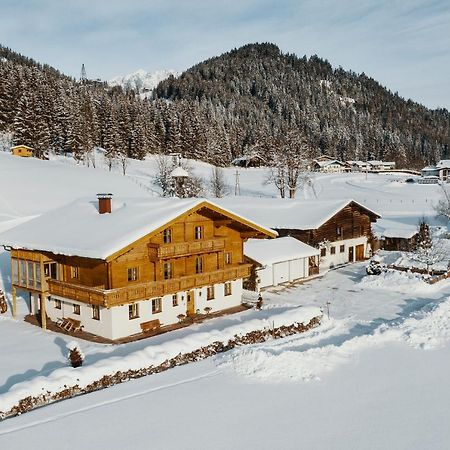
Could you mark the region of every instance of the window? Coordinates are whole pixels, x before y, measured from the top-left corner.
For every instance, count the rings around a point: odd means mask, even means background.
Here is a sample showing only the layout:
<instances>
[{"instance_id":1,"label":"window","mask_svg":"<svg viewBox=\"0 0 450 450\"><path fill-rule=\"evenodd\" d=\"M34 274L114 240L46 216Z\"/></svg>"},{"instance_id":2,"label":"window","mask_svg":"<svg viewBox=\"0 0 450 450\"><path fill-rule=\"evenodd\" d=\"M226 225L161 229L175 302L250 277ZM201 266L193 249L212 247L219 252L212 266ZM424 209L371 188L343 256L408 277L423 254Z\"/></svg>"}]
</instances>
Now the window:
<instances>
[{"instance_id":1,"label":"window","mask_svg":"<svg viewBox=\"0 0 450 450\"><path fill-rule=\"evenodd\" d=\"M156 299L152 299L152 313L154 314L162 312L162 299L160 298L154 298Z\"/></svg>"},{"instance_id":2,"label":"window","mask_svg":"<svg viewBox=\"0 0 450 450\"><path fill-rule=\"evenodd\" d=\"M166 244L168 244L172 242L172 229L170 228L168 228L163 231L163 242Z\"/></svg>"},{"instance_id":3,"label":"window","mask_svg":"<svg viewBox=\"0 0 450 450\"><path fill-rule=\"evenodd\" d=\"M330 254L333 255L336 253L336 246L335 248L334 246L330 248Z\"/></svg>"},{"instance_id":4,"label":"window","mask_svg":"<svg viewBox=\"0 0 450 450\"><path fill-rule=\"evenodd\" d=\"M33 266L34 268L34 263L29 261L27 264L28 282L28 286L33 287L34 283L34 273Z\"/></svg>"},{"instance_id":5,"label":"window","mask_svg":"<svg viewBox=\"0 0 450 450\"><path fill-rule=\"evenodd\" d=\"M207 300L211 300L215 298L214 286L208 286L207 289Z\"/></svg>"},{"instance_id":6,"label":"window","mask_svg":"<svg viewBox=\"0 0 450 450\"><path fill-rule=\"evenodd\" d=\"M57 279L57 263L53 262L51 263L45 263L44 266L44 275L46 278ZM74 278L78 278L78 276L75 276L77 277L71 276Z\"/></svg>"},{"instance_id":7,"label":"window","mask_svg":"<svg viewBox=\"0 0 450 450\"><path fill-rule=\"evenodd\" d=\"M71 277L77 279L79 278L79 267L75 266L72 266L71 269Z\"/></svg>"},{"instance_id":8,"label":"window","mask_svg":"<svg viewBox=\"0 0 450 450\"><path fill-rule=\"evenodd\" d=\"M174 307L178 306L178 299L177 294L173 294L172 297L172 306Z\"/></svg>"},{"instance_id":9,"label":"window","mask_svg":"<svg viewBox=\"0 0 450 450\"><path fill-rule=\"evenodd\" d=\"M61 300L57 299L54 299L54 305L55 309L59 309L60 310L62 309L62 305Z\"/></svg>"},{"instance_id":10,"label":"window","mask_svg":"<svg viewBox=\"0 0 450 450\"><path fill-rule=\"evenodd\" d=\"M226 265L228 265L232 263L232 253L230 252L225 252L224 257L224 261Z\"/></svg>"},{"instance_id":11,"label":"window","mask_svg":"<svg viewBox=\"0 0 450 450\"><path fill-rule=\"evenodd\" d=\"M139 308L137 303L134 303L129 305L129 320L139 318Z\"/></svg>"},{"instance_id":12,"label":"window","mask_svg":"<svg viewBox=\"0 0 450 450\"><path fill-rule=\"evenodd\" d=\"M13 258L12 261L12 280L13 284L18 284L19 282L19 264L18 260Z\"/></svg>"},{"instance_id":13,"label":"window","mask_svg":"<svg viewBox=\"0 0 450 450\"><path fill-rule=\"evenodd\" d=\"M137 281L139 276L139 272L137 267L132 267L134 268L128 268L128 281Z\"/></svg>"},{"instance_id":14,"label":"window","mask_svg":"<svg viewBox=\"0 0 450 450\"><path fill-rule=\"evenodd\" d=\"M343 235L343 228L341 226L337 226L336 229L336 233L337 237L342 237Z\"/></svg>"},{"instance_id":15,"label":"window","mask_svg":"<svg viewBox=\"0 0 450 450\"><path fill-rule=\"evenodd\" d=\"M231 295L232 293L232 287L231 282L226 282L224 285L224 295L227 296Z\"/></svg>"},{"instance_id":16,"label":"window","mask_svg":"<svg viewBox=\"0 0 450 450\"><path fill-rule=\"evenodd\" d=\"M95 320L100 320L100 307L97 305L92 305L92 318Z\"/></svg>"},{"instance_id":17,"label":"window","mask_svg":"<svg viewBox=\"0 0 450 450\"><path fill-rule=\"evenodd\" d=\"M203 226L195 226L194 232L194 236L196 240L203 239Z\"/></svg>"},{"instance_id":18,"label":"window","mask_svg":"<svg viewBox=\"0 0 450 450\"><path fill-rule=\"evenodd\" d=\"M25 286L26 286L26 262L22 260L21 259L19 263L20 265L20 285Z\"/></svg>"},{"instance_id":19,"label":"window","mask_svg":"<svg viewBox=\"0 0 450 450\"><path fill-rule=\"evenodd\" d=\"M345 245L340 245L340 253L344 253L345 251Z\"/></svg>"},{"instance_id":20,"label":"window","mask_svg":"<svg viewBox=\"0 0 450 450\"><path fill-rule=\"evenodd\" d=\"M163 267L163 271L164 279L171 279L173 276L172 263L170 262L165 262Z\"/></svg>"},{"instance_id":21,"label":"window","mask_svg":"<svg viewBox=\"0 0 450 450\"><path fill-rule=\"evenodd\" d=\"M73 314L78 315L80 315L81 311L80 310L80 305L77 304L73 304Z\"/></svg>"},{"instance_id":22,"label":"window","mask_svg":"<svg viewBox=\"0 0 450 450\"><path fill-rule=\"evenodd\" d=\"M326 248L321 248L320 253L321 257L325 257L326 255Z\"/></svg>"},{"instance_id":23,"label":"window","mask_svg":"<svg viewBox=\"0 0 450 450\"><path fill-rule=\"evenodd\" d=\"M203 272L203 257L199 256L200 257L196 257L196 273L198 274Z\"/></svg>"}]
</instances>

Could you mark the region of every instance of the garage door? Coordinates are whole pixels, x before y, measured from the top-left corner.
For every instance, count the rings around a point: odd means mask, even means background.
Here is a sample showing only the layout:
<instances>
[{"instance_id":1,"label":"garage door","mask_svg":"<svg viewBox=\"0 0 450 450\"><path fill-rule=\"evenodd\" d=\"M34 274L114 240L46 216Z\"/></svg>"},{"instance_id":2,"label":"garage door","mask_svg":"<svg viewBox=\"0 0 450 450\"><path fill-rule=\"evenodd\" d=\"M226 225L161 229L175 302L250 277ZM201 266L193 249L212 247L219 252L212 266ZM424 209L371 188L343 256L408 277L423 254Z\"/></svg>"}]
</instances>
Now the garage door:
<instances>
[{"instance_id":1,"label":"garage door","mask_svg":"<svg viewBox=\"0 0 450 450\"><path fill-rule=\"evenodd\" d=\"M289 262L281 262L283 263L278 263L273 265L273 279L274 285L277 285L281 283L288 282L289 280Z\"/></svg>"},{"instance_id":2,"label":"garage door","mask_svg":"<svg viewBox=\"0 0 450 450\"><path fill-rule=\"evenodd\" d=\"M290 281L293 281L304 277L304 260L302 259L298 259L289 262L290 266Z\"/></svg>"}]
</instances>

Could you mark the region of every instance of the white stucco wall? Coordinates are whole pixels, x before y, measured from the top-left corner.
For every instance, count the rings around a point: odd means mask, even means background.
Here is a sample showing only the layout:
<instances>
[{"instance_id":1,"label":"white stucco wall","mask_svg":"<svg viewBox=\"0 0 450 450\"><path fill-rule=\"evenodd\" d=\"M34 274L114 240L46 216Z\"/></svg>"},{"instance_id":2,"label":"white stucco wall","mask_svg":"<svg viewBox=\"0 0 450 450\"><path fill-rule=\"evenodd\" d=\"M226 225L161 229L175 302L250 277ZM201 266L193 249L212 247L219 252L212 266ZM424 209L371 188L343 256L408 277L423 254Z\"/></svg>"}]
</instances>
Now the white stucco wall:
<instances>
[{"instance_id":1,"label":"white stucco wall","mask_svg":"<svg viewBox=\"0 0 450 450\"><path fill-rule=\"evenodd\" d=\"M182 314L186 315L187 292L177 292L178 305L173 307L172 295L162 296L162 311L158 313L152 313L152 299L145 300L138 302L138 318L129 319L129 305L117 306L108 309L100 307L100 320L92 319L92 306L82 303L56 296L49 297L46 304L47 314L52 321L56 321L61 318L72 318L76 320L80 320L84 331L111 339L117 339L142 332L140 324L152 320L159 319L162 326L178 323L178 315ZM242 300L242 278L231 282L231 295L224 296L224 283L214 285L215 291L215 298L207 301L207 287L200 288L194 290L194 307L201 314L205 314L204 307L210 307L212 313L240 305ZM80 315L73 314L73 304L80 304ZM55 299L61 300L61 310L55 307Z\"/></svg>"},{"instance_id":2,"label":"white stucco wall","mask_svg":"<svg viewBox=\"0 0 450 450\"><path fill-rule=\"evenodd\" d=\"M366 235L361 237L332 242L327 249L326 257L320 257L320 270L326 270L349 262L349 247L353 247L353 251L354 261L356 261L356 246L363 244L364 246L364 253L365 257L369 257L368 253L370 248L368 244ZM336 247L336 252L333 256L331 253L331 247ZM345 246L344 252L340 253L340 248L341 244Z\"/></svg>"}]
</instances>

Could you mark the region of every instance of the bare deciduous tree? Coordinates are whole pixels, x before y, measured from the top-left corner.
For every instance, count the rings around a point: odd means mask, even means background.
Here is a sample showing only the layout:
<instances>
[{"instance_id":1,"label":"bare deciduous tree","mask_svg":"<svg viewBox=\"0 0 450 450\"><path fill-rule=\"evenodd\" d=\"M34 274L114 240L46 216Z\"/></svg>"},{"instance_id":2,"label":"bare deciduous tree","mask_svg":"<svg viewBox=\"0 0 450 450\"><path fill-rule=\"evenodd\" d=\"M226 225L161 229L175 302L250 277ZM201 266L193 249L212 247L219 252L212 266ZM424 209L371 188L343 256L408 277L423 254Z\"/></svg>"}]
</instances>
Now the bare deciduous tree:
<instances>
[{"instance_id":1,"label":"bare deciduous tree","mask_svg":"<svg viewBox=\"0 0 450 450\"><path fill-rule=\"evenodd\" d=\"M212 167L211 177L209 183L211 192L213 197L217 198L221 198L225 196L229 193L229 189L225 181L224 172L223 174L223 169L216 166Z\"/></svg>"},{"instance_id":2,"label":"bare deciduous tree","mask_svg":"<svg viewBox=\"0 0 450 450\"><path fill-rule=\"evenodd\" d=\"M292 131L283 139L279 148L275 151L273 167L271 168L266 181L268 183L274 184L278 190L282 198L288 197L295 198L298 189L313 185L313 178L309 171L310 158L312 153L303 136L297 131Z\"/></svg>"},{"instance_id":3,"label":"bare deciduous tree","mask_svg":"<svg viewBox=\"0 0 450 450\"><path fill-rule=\"evenodd\" d=\"M441 184L441 197L436 205L434 205L434 208L437 214L444 217L448 220L450 219L450 189L449 185Z\"/></svg>"}]
</instances>

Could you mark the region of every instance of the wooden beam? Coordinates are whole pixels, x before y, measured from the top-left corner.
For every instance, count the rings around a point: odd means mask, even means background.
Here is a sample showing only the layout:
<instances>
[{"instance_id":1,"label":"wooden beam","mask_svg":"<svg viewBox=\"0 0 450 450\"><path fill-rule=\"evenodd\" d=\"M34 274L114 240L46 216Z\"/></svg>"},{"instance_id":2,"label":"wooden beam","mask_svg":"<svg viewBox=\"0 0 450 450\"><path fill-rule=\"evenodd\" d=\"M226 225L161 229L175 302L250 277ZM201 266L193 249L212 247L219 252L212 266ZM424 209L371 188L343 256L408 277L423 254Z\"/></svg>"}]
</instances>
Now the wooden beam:
<instances>
[{"instance_id":1,"label":"wooden beam","mask_svg":"<svg viewBox=\"0 0 450 450\"><path fill-rule=\"evenodd\" d=\"M47 326L46 321L46 295L43 293L41 293L40 296L40 303L41 321L41 325L43 330L46 330Z\"/></svg>"},{"instance_id":2,"label":"wooden beam","mask_svg":"<svg viewBox=\"0 0 450 450\"><path fill-rule=\"evenodd\" d=\"M12 288L12 301L13 299L12 306L12 314L13 318L16 318L17 310L17 302L16 289L13 285Z\"/></svg>"},{"instance_id":3,"label":"wooden beam","mask_svg":"<svg viewBox=\"0 0 450 450\"><path fill-rule=\"evenodd\" d=\"M231 225L234 222L230 219L226 219L222 220L215 220L214 223L215 226L218 227Z\"/></svg>"}]
</instances>

